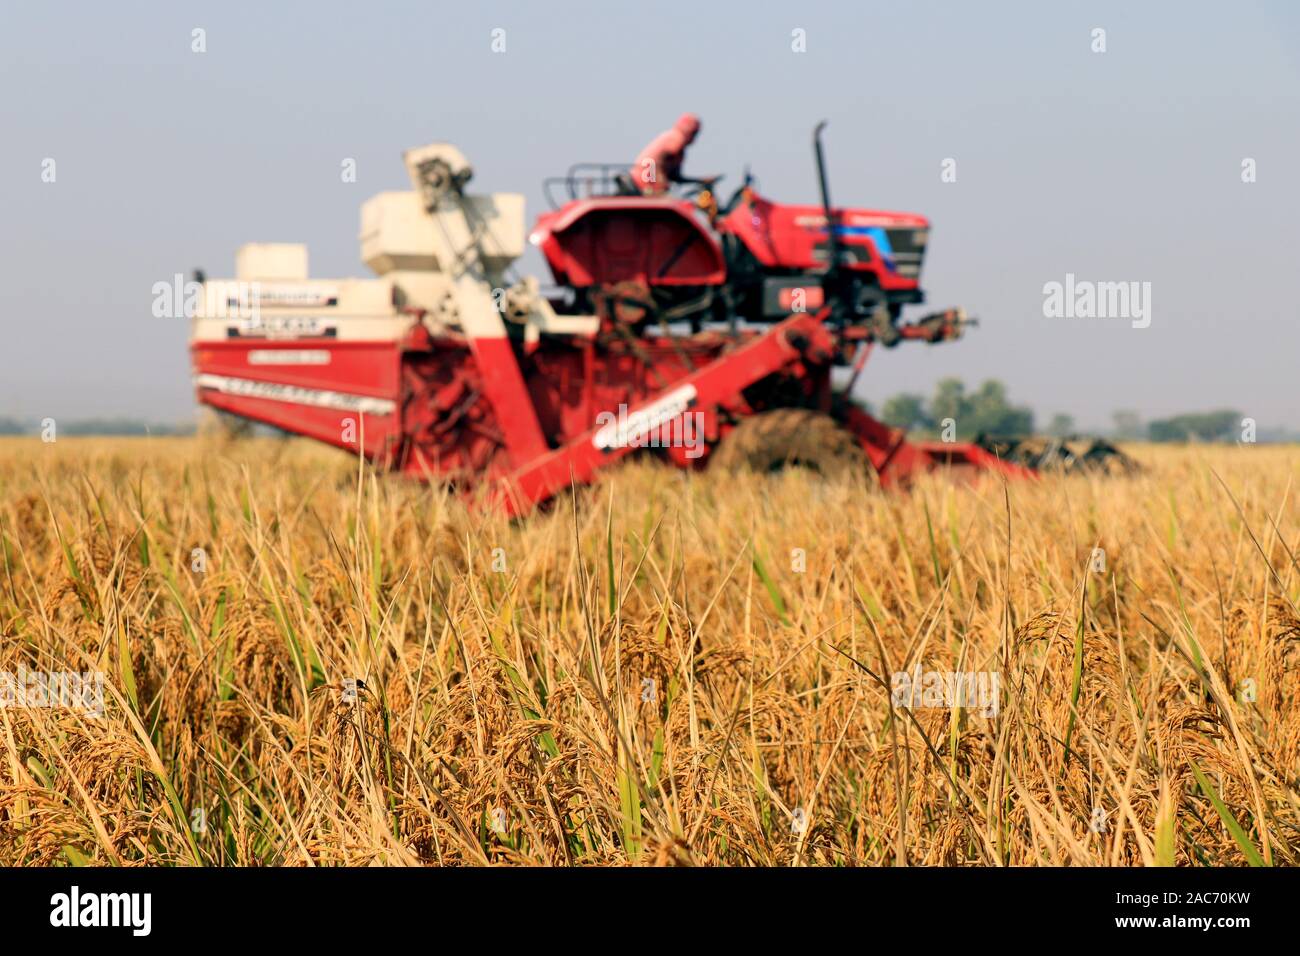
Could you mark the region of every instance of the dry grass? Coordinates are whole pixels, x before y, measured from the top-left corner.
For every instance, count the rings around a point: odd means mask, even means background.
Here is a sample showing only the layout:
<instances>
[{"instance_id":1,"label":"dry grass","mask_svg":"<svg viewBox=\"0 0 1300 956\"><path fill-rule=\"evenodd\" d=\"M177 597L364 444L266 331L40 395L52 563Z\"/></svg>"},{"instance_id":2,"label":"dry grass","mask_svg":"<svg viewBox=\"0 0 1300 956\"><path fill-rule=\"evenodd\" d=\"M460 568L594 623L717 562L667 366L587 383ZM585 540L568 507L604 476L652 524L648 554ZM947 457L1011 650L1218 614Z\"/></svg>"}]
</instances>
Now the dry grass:
<instances>
[{"instance_id":1,"label":"dry grass","mask_svg":"<svg viewBox=\"0 0 1300 956\"><path fill-rule=\"evenodd\" d=\"M253 442L224 446L181 440L0 442L0 671L104 671L109 702L101 719L70 709L0 709L0 865L74 863L297 865L344 863L1179 865L1297 863L1300 759L1300 521L1290 488L1300 464L1297 448L1138 449L1149 470L1137 479L1054 478L1006 487L994 480L966 488L929 480L905 496L790 473L775 477L689 476L647 463L627 466L549 512L515 524L469 511L441 491L361 473L352 460L304 443ZM952 707L891 707L890 674L919 665L923 671L997 671L1002 695L996 717ZM1093 547L1105 549L1105 573L1088 571ZM344 698L347 678L364 681L355 705ZM205 549L207 571L191 571L193 548ZM794 571L793 549L805 549L806 571Z\"/></svg>"}]
</instances>

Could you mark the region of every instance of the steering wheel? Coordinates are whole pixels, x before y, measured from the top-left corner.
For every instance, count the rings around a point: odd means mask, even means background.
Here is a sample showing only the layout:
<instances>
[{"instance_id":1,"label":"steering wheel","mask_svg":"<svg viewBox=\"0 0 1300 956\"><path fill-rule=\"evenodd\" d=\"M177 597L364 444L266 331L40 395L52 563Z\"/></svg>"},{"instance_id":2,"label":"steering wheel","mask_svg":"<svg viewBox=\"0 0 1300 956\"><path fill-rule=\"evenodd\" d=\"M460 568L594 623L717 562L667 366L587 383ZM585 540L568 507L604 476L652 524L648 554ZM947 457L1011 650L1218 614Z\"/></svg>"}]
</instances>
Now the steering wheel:
<instances>
[{"instance_id":1,"label":"steering wheel","mask_svg":"<svg viewBox=\"0 0 1300 956\"><path fill-rule=\"evenodd\" d=\"M733 209L740 199L745 191L751 186L754 180L752 175L747 165L745 170L742 182L736 189L728 199L727 202L720 207L720 214L724 215L728 213Z\"/></svg>"},{"instance_id":2,"label":"steering wheel","mask_svg":"<svg viewBox=\"0 0 1300 956\"><path fill-rule=\"evenodd\" d=\"M682 183L680 188L683 196L688 197L697 195L704 190L714 191L715 184L724 177L725 173L713 176L689 180Z\"/></svg>"}]
</instances>

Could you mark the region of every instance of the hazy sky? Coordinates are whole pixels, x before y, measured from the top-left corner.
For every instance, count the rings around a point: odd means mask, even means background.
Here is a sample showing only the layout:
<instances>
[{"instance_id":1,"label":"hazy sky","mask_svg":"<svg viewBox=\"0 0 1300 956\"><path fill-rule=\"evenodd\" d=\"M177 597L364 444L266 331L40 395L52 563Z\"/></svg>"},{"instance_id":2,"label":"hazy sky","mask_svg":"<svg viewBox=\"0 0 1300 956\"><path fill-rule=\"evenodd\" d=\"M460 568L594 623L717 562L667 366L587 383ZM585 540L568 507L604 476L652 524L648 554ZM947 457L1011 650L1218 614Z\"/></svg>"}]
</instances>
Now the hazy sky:
<instances>
[{"instance_id":1,"label":"hazy sky","mask_svg":"<svg viewBox=\"0 0 1300 956\"><path fill-rule=\"evenodd\" d=\"M626 160L685 109L702 115L703 131L685 163L688 174L725 173L724 193L748 162L771 200L816 201L810 127L826 117L832 195L841 204L923 212L934 221L924 280L932 306L963 304L983 322L962 342L875 353L861 389L874 402L904 389L928 393L939 377L1000 378L1041 416L1070 411L1083 426L1105 426L1113 409L1134 408L1145 418L1230 404L1265 425L1300 425L1300 184L1300 3L1270 3L526 2L7 3L0 10L0 288L6 337L0 352L0 416L140 416L156 421L183 421L193 412L184 321L153 318L151 285L198 266L214 276L232 275L234 249L244 241L308 241L313 276L365 275L356 240L360 202L377 191L407 188L400 151L436 139L458 143L476 168L476 189L525 192L531 217L544 208L540 182L578 160ZM1083 280L1151 282L1151 323L1043 317L1043 286L1070 273ZM358 182L341 182L343 159L356 159ZM1257 182L1242 183L1242 159L1256 160ZM190 52L194 28L206 30L206 53ZM956 159L957 182L940 181L944 159ZM506 52L491 52L492 29L505 29ZM1093 53L1093 28L1106 29L1106 53ZM806 53L791 51L793 30L806 30ZM56 160L56 182L41 182L44 159Z\"/></svg>"}]
</instances>

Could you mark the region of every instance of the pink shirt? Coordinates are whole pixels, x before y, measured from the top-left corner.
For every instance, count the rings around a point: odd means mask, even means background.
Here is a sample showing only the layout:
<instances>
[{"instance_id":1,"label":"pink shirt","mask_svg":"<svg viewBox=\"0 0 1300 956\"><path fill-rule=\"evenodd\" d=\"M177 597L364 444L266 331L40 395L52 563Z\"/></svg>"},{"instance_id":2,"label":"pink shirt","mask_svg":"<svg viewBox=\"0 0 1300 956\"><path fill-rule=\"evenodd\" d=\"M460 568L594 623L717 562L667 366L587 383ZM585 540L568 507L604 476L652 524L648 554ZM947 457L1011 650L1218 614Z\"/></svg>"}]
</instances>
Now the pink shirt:
<instances>
[{"instance_id":1,"label":"pink shirt","mask_svg":"<svg viewBox=\"0 0 1300 956\"><path fill-rule=\"evenodd\" d=\"M658 134L638 155L630 172L636 187L646 194L659 194L667 191L680 174L685 151L688 141L685 135L675 127Z\"/></svg>"}]
</instances>

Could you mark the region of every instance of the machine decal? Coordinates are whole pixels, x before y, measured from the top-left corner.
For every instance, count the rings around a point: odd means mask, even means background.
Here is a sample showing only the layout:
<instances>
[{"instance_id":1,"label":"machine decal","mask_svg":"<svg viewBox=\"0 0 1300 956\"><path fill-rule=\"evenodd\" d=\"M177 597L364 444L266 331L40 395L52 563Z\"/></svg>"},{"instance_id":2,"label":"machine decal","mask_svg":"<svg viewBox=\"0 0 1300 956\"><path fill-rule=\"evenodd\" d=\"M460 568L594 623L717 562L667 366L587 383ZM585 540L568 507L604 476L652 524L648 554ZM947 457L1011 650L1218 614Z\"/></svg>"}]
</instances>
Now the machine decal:
<instances>
[{"instance_id":1,"label":"machine decal","mask_svg":"<svg viewBox=\"0 0 1300 956\"><path fill-rule=\"evenodd\" d=\"M338 290L333 288L305 287L275 287L257 283L254 290L254 299L257 305L264 307L307 308L336 306L338 302ZM236 298L229 298L227 306L247 305Z\"/></svg>"},{"instance_id":2,"label":"machine decal","mask_svg":"<svg viewBox=\"0 0 1300 956\"><path fill-rule=\"evenodd\" d=\"M337 327L332 325L324 325L322 319L315 317L291 316L263 316L242 320L238 326L230 326L227 330L227 338L264 338L285 339L308 338L333 338L337 336Z\"/></svg>"},{"instance_id":3,"label":"machine decal","mask_svg":"<svg viewBox=\"0 0 1300 956\"><path fill-rule=\"evenodd\" d=\"M328 365L331 361L331 354L328 350L320 349L309 350L287 349L255 349L249 351L247 359L249 365Z\"/></svg>"},{"instance_id":4,"label":"machine decal","mask_svg":"<svg viewBox=\"0 0 1300 956\"><path fill-rule=\"evenodd\" d=\"M250 380L212 374L201 374L195 377L195 387L215 390L224 394L379 415L391 415L397 406L392 400L332 391L306 388L298 386Z\"/></svg>"}]
</instances>

